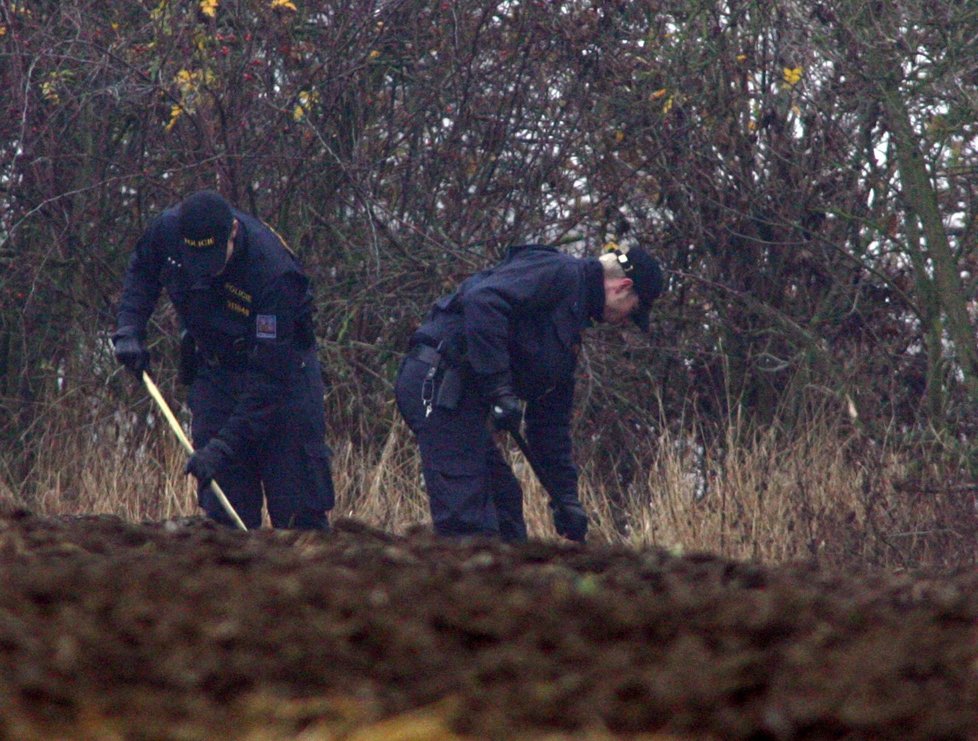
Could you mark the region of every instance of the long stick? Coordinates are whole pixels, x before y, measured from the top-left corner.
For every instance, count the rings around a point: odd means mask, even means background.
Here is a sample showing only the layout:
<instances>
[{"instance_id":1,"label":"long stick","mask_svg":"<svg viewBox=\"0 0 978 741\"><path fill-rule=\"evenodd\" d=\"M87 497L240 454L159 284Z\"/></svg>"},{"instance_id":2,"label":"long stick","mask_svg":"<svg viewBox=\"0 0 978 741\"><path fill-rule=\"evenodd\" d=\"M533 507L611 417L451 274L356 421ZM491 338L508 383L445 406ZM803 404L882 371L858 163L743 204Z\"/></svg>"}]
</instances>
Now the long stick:
<instances>
[{"instance_id":1,"label":"long stick","mask_svg":"<svg viewBox=\"0 0 978 741\"><path fill-rule=\"evenodd\" d=\"M525 437L518 431L514 430L510 430L511 435L517 444L531 468L537 479L546 491L549 496L553 497L546 482L540 473L541 469L536 460L535 456L531 450Z\"/></svg>"},{"instance_id":2,"label":"long stick","mask_svg":"<svg viewBox=\"0 0 978 741\"><path fill-rule=\"evenodd\" d=\"M553 496L540 472L540 468L537 463L534 455L525 437L518 430L510 430L511 435L523 454L529 464L537 479L547 492L551 499Z\"/></svg>"},{"instance_id":3,"label":"long stick","mask_svg":"<svg viewBox=\"0 0 978 741\"><path fill-rule=\"evenodd\" d=\"M187 452L192 454L195 450L157 386L145 369L142 374L142 378L150 394L157 403L172 429ZM233 507L216 481L212 480L209 485L217 496L224 509L240 529L247 530L247 528Z\"/></svg>"}]
</instances>

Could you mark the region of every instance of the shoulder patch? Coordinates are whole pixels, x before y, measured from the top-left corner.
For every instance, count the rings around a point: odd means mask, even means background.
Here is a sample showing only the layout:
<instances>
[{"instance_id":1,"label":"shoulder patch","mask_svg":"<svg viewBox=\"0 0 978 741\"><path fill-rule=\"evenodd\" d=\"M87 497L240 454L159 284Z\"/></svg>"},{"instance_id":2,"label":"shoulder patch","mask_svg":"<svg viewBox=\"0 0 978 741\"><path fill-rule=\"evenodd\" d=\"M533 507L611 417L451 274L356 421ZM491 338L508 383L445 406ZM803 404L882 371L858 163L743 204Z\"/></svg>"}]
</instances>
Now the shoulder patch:
<instances>
[{"instance_id":1,"label":"shoulder patch","mask_svg":"<svg viewBox=\"0 0 978 741\"><path fill-rule=\"evenodd\" d=\"M257 314L256 317L256 337L259 339L277 339L277 319L276 315Z\"/></svg>"}]
</instances>

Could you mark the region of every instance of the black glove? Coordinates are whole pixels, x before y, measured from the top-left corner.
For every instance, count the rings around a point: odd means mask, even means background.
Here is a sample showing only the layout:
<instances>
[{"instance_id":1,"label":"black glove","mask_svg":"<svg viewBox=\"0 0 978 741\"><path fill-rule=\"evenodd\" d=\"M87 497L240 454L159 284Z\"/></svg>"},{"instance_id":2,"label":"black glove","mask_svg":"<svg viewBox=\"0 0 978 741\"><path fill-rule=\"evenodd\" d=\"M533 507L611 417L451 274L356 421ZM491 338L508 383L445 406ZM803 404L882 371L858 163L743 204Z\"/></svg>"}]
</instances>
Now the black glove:
<instances>
[{"instance_id":1,"label":"black glove","mask_svg":"<svg viewBox=\"0 0 978 741\"><path fill-rule=\"evenodd\" d=\"M522 406L519 400L510 389L506 388L499 391L493 396L490 407L493 427L497 430L519 433L523 416Z\"/></svg>"},{"instance_id":2,"label":"black glove","mask_svg":"<svg viewBox=\"0 0 978 741\"><path fill-rule=\"evenodd\" d=\"M579 502L574 502L557 502L551 504L555 529L560 536L576 542L585 543L588 527L588 518Z\"/></svg>"},{"instance_id":3,"label":"black glove","mask_svg":"<svg viewBox=\"0 0 978 741\"><path fill-rule=\"evenodd\" d=\"M113 337L113 342L116 360L138 377L149 367L150 356L145 344L134 328L125 328L118 331Z\"/></svg>"},{"instance_id":4,"label":"black glove","mask_svg":"<svg viewBox=\"0 0 978 741\"><path fill-rule=\"evenodd\" d=\"M218 438L212 438L206 445L193 453L187 463L185 473L195 476L202 487L206 487L215 477L226 464L232 456L233 452L229 446L222 440Z\"/></svg>"},{"instance_id":5,"label":"black glove","mask_svg":"<svg viewBox=\"0 0 978 741\"><path fill-rule=\"evenodd\" d=\"M178 379L181 384L187 386L191 385L196 378L198 367L198 359L196 342L193 337L185 328L180 335L180 355L178 373Z\"/></svg>"}]
</instances>

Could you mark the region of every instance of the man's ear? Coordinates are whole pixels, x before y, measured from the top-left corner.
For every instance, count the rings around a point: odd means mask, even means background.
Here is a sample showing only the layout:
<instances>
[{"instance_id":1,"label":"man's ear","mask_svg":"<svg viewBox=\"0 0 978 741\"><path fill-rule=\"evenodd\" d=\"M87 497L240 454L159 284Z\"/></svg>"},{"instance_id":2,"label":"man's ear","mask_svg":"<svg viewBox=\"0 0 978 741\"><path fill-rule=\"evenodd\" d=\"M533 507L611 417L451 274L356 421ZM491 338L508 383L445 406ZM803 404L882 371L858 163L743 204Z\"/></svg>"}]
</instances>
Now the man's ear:
<instances>
[{"instance_id":1,"label":"man's ear","mask_svg":"<svg viewBox=\"0 0 978 741\"><path fill-rule=\"evenodd\" d=\"M620 279L619 288L626 291L634 285L634 281L630 278L625 277L625 278Z\"/></svg>"}]
</instances>

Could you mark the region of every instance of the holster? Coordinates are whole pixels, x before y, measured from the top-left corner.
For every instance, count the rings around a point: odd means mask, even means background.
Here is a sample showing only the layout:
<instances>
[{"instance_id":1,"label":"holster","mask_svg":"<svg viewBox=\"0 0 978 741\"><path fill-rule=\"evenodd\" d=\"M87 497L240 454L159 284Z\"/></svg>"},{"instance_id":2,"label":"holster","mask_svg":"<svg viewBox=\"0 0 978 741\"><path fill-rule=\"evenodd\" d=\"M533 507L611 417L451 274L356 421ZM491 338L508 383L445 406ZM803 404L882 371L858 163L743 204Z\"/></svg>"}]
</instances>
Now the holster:
<instances>
[{"instance_id":1,"label":"holster","mask_svg":"<svg viewBox=\"0 0 978 741\"><path fill-rule=\"evenodd\" d=\"M462 376L460 370L454 367L447 366L442 369L441 380L436 393L435 406L447 409L454 409L457 407L462 395Z\"/></svg>"},{"instance_id":2,"label":"holster","mask_svg":"<svg viewBox=\"0 0 978 741\"><path fill-rule=\"evenodd\" d=\"M445 342L436 343L425 337L413 345L408 355L429 366L422 389L422 397L426 404L446 409L456 409L462 395L462 372L445 351Z\"/></svg>"}]
</instances>

